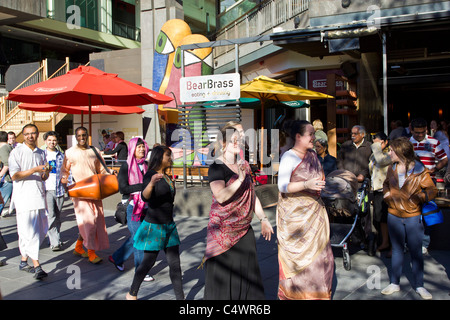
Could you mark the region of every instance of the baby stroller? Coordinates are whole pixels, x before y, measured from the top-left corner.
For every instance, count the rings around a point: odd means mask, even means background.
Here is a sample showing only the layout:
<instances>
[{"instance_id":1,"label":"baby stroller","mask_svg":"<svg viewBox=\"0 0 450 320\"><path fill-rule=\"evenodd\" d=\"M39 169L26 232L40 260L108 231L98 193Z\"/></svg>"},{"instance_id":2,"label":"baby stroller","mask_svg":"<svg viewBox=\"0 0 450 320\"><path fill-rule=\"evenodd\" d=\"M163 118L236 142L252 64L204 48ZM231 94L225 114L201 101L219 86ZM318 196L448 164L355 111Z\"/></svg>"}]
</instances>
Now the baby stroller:
<instances>
[{"instance_id":1,"label":"baby stroller","mask_svg":"<svg viewBox=\"0 0 450 320\"><path fill-rule=\"evenodd\" d=\"M326 185L321 194L321 198L324 203L326 209L330 220L330 238L331 246L342 248L343 256L343 265L346 270L351 270L351 261L347 242L352 233L357 229L360 236L366 238L364 230L361 224L361 218L366 216L369 211L369 201L370 179L365 179L359 188L356 176L352 173L346 170L335 170L326 177Z\"/></svg>"}]
</instances>

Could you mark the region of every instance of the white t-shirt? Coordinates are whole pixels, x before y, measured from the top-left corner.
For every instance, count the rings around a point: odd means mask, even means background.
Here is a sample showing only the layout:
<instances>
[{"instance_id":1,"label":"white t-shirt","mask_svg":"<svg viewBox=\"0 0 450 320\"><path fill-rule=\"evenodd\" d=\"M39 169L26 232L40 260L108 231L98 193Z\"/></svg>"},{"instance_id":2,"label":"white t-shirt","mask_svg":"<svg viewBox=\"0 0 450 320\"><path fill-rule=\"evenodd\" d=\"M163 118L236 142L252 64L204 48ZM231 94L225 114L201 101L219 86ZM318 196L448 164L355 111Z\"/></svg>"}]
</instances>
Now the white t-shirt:
<instances>
[{"instance_id":1,"label":"white t-shirt","mask_svg":"<svg viewBox=\"0 0 450 320\"><path fill-rule=\"evenodd\" d=\"M57 178L56 167L56 161L57 153L56 151L52 151L47 149L46 151L47 155L46 160L50 165L53 169L50 171L48 179L45 182L46 190L52 190L52 191L56 190L56 183L58 176Z\"/></svg>"},{"instance_id":2,"label":"white t-shirt","mask_svg":"<svg viewBox=\"0 0 450 320\"><path fill-rule=\"evenodd\" d=\"M288 193L287 187L290 182L291 175L293 171L303 160L291 149L284 153L281 159L279 167L278 176L278 188L281 193Z\"/></svg>"}]
</instances>

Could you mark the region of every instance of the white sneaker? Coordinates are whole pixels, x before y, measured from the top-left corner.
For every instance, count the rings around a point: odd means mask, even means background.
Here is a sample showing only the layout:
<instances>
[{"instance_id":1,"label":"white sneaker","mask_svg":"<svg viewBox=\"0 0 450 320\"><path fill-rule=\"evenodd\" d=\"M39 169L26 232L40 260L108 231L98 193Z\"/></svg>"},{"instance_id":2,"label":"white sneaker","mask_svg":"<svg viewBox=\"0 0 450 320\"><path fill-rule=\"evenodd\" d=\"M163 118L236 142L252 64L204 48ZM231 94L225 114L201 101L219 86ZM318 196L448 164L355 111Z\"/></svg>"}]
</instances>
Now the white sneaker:
<instances>
[{"instance_id":1,"label":"white sneaker","mask_svg":"<svg viewBox=\"0 0 450 320\"><path fill-rule=\"evenodd\" d=\"M426 247L422 247L422 254L424 255L428 254L428 249Z\"/></svg>"},{"instance_id":2,"label":"white sneaker","mask_svg":"<svg viewBox=\"0 0 450 320\"><path fill-rule=\"evenodd\" d=\"M416 287L416 292L420 295L422 299L428 300L432 299L432 295L423 287L418 287L417 289Z\"/></svg>"},{"instance_id":3,"label":"white sneaker","mask_svg":"<svg viewBox=\"0 0 450 320\"><path fill-rule=\"evenodd\" d=\"M143 281L148 282L154 281L155 280L151 275L147 274L144 279Z\"/></svg>"},{"instance_id":4,"label":"white sneaker","mask_svg":"<svg viewBox=\"0 0 450 320\"><path fill-rule=\"evenodd\" d=\"M396 292L400 291L400 286L392 283L380 292L385 295L390 295Z\"/></svg>"}]
</instances>

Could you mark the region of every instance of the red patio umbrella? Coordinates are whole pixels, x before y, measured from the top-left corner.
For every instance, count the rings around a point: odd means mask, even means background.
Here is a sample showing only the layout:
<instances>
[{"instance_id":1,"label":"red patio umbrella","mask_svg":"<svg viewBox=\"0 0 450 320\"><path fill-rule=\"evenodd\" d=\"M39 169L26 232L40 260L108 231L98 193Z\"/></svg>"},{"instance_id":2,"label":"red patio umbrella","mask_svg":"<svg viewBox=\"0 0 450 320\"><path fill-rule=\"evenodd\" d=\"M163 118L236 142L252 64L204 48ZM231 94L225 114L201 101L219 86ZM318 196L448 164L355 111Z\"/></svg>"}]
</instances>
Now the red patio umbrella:
<instances>
[{"instance_id":1,"label":"red patio umbrella","mask_svg":"<svg viewBox=\"0 0 450 320\"><path fill-rule=\"evenodd\" d=\"M58 112L70 114L84 114L90 111L88 106L70 106L47 104L21 103L18 106L18 108L25 110L40 112ZM131 114L135 113L140 114L146 111L140 107L132 106L117 106L99 105L95 105L91 106L91 110L92 114L107 114L112 115Z\"/></svg>"},{"instance_id":2,"label":"red patio umbrella","mask_svg":"<svg viewBox=\"0 0 450 320\"><path fill-rule=\"evenodd\" d=\"M7 99L22 102L40 104L44 103L47 104L75 106L108 105L113 106L134 106L150 104L166 104L174 99L149 89L120 78L117 74L107 73L93 67L80 66L63 75L10 92Z\"/></svg>"},{"instance_id":3,"label":"red patio umbrella","mask_svg":"<svg viewBox=\"0 0 450 320\"><path fill-rule=\"evenodd\" d=\"M150 104L164 104L169 102L174 99L149 89L120 78L117 74L107 73L93 67L87 66L80 66L65 74L27 87L10 92L6 99L20 102L40 104L51 104L65 106L89 106L89 122L91 122L92 105L127 106L133 105L134 106Z\"/></svg>"},{"instance_id":4,"label":"red patio umbrella","mask_svg":"<svg viewBox=\"0 0 450 320\"><path fill-rule=\"evenodd\" d=\"M40 104L22 103L18 105L18 108L25 110L40 112L58 112L70 114L81 114L81 124L83 127L83 115L89 112L89 106L62 106L58 105ZM134 106L113 106L102 105L98 106L91 106L91 114L102 114L115 115L132 114L134 113L138 114L142 114L145 110L141 108Z\"/></svg>"}]
</instances>

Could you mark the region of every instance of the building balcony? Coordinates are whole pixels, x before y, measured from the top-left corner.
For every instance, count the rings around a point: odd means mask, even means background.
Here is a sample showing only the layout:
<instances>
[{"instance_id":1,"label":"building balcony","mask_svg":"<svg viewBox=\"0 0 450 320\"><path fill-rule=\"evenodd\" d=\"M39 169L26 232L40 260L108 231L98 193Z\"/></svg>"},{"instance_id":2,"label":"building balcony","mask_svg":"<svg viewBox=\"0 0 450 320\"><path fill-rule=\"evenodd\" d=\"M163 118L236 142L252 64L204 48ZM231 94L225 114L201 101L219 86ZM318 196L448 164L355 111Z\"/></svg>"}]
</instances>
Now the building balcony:
<instances>
[{"instance_id":1,"label":"building balcony","mask_svg":"<svg viewBox=\"0 0 450 320\"><path fill-rule=\"evenodd\" d=\"M309 25L308 11L311 0L267 0L252 9L221 28L217 31L215 40L231 40L241 38L255 37L270 34L277 30L288 30L300 27L305 27ZM235 56L234 49L234 45L214 47L215 68L219 68L233 61ZM240 46L240 56L248 54L271 44L270 40L263 43L253 43ZM221 15L219 18L221 26L236 16L245 9L237 5Z\"/></svg>"}]
</instances>

